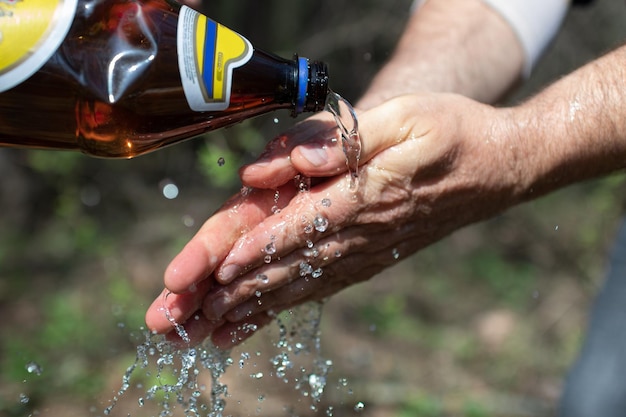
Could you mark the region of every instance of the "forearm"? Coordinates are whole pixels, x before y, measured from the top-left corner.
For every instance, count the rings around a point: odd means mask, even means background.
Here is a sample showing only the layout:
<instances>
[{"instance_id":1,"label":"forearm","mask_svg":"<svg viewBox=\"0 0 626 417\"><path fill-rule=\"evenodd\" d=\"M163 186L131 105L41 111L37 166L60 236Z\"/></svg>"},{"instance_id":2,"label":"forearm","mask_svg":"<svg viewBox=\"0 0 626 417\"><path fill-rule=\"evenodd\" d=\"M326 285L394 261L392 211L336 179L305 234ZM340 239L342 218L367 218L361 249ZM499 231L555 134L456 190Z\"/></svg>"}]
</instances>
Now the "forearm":
<instances>
[{"instance_id":1,"label":"forearm","mask_svg":"<svg viewBox=\"0 0 626 417\"><path fill-rule=\"evenodd\" d=\"M412 93L427 92L453 92L484 102L493 102L500 98L519 80L524 63L524 54L518 38L507 22L498 14L480 0L429 0L410 17L405 31L391 59L376 76L357 106L363 109L370 108L396 96Z\"/></svg>"},{"instance_id":2,"label":"forearm","mask_svg":"<svg viewBox=\"0 0 626 417\"><path fill-rule=\"evenodd\" d=\"M519 171L521 199L529 199L575 182L607 174L626 167L626 45L592 62L560 80L527 102L515 108L502 110L509 113L508 133Z\"/></svg>"}]
</instances>

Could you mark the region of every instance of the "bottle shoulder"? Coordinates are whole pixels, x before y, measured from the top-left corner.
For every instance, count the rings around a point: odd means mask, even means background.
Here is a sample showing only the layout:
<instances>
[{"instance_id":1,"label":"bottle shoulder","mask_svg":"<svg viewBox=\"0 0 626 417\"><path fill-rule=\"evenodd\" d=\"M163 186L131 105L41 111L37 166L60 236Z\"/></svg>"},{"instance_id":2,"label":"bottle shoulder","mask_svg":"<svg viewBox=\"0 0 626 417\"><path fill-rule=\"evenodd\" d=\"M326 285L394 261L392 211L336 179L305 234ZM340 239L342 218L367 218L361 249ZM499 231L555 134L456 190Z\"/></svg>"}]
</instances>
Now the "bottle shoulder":
<instances>
[{"instance_id":1,"label":"bottle shoulder","mask_svg":"<svg viewBox=\"0 0 626 417\"><path fill-rule=\"evenodd\" d=\"M179 84L178 76L171 64L176 55L176 14L172 9L151 7L139 2L110 3L96 2L97 4L87 12L78 13L67 37L45 70L51 73L62 74L82 89L85 93L104 101L112 103L120 102L137 91L146 88L146 82L156 82L162 85L174 85Z\"/></svg>"}]
</instances>

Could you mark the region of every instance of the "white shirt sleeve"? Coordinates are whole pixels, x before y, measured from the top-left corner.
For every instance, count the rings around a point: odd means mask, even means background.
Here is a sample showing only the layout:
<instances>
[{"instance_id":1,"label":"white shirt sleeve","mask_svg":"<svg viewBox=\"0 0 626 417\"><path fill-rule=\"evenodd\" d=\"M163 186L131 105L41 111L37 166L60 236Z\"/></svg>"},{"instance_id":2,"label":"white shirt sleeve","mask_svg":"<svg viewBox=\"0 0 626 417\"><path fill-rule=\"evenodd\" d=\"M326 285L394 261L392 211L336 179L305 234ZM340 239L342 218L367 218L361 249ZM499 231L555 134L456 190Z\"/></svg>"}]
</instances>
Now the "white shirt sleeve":
<instances>
[{"instance_id":1,"label":"white shirt sleeve","mask_svg":"<svg viewBox=\"0 0 626 417\"><path fill-rule=\"evenodd\" d=\"M518 37L525 53L524 75L529 75L545 49L552 40L559 29L570 4L570 0L481 0L503 17L507 21ZM415 10L427 0L415 0L411 10Z\"/></svg>"}]
</instances>

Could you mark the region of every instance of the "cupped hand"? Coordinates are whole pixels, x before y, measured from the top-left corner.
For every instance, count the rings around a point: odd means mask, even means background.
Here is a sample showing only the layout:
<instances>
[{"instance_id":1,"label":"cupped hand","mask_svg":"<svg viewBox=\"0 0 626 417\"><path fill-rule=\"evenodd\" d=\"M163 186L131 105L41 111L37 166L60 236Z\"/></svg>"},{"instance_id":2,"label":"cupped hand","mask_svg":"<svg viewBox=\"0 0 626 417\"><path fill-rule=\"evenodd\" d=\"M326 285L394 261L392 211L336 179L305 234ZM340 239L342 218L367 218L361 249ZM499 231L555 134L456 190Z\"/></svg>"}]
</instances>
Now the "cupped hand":
<instances>
[{"instance_id":1,"label":"cupped hand","mask_svg":"<svg viewBox=\"0 0 626 417\"><path fill-rule=\"evenodd\" d=\"M496 109L456 95L417 95L397 98L361 114L359 120L363 149L357 186L346 172L346 163L329 115L319 115L269 144L268 150L258 162L242 169L241 176L245 185L252 187L248 195L238 195L208 221L170 265L165 276L166 291L172 292L165 303L176 321L183 322L195 341L209 335L218 346L229 347L245 339L280 311L310 300L321 300L357 282L367 280L385 268L467 224L486 218L514 204L522 186L515 144L507 127L507 109ZM161 296L148 311L147 322L150 328L162 332L170 330L172 325L159 310L164 304ZM312 178L310 186L292 180L297 175L301 178Z\"/></svg>"}]
</instances>

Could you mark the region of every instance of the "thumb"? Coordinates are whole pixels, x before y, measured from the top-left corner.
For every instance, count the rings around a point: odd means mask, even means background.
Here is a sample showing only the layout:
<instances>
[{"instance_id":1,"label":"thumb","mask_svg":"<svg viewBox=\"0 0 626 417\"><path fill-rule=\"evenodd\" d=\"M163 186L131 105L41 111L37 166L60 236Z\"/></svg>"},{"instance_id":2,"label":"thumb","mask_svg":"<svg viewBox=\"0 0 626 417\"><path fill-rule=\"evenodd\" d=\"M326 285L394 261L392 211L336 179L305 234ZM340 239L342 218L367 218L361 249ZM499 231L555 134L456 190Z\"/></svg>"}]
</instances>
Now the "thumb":
<instances>
[{"instance_id":1,"label":"thumb","mask_svg":"<svg viewBox=\"0 0 626 417\"><path fill-rule=\"evenodd\" d=\"M293 127L275 138L268 143L265 150L256 161L241 168L239 174L243 184L250 187L267 189L276 188L290 181L299 173L297 168L293 165L291 160L293 150L302 144L306 144L315 153L317 149L320 154L315 160L315 155L310 155L310 160L303 165L310 165L314 168L306 172L300 172L303 174L316 176L316 166L320 172L325 172L322 165L325 164L324 155L327 149L336 147L338 132L335 121L329 112L320 112L297 124Z\"/></svg>"},{"instance_id":2,"label":"thumb","mask_svg":"<svg viewBox=\"0 0 626 417\"><path fill-rule=\"evenodd\" d=\"M414 102L406 98L393 99L358 115L358 133L360 137L360 149L356 149L352 143L355 139L349 139L347 145L342 139L342 134L330 112L319 113L300 123L284 134L271 141L260 159L240 169L240 176L244 185L260 188L275 188L288 182L298 173L312 178L331 177L354 168L355 163L364 164L380 152L406 139L414 126L407 124L414 107ZM357 161L354 152L361 151Z\"/></svg>"},{"instance_id":3,"label":"thumb","mask_svg":"<svg viewBox=\"0 0 626 417\"><path fill-rule=\"evenodd\" d=\"M334 139L332 144L325 136L313 138L294 147L290 155L290 163L297 172L310 177L322 177L333 176L345 171L349 168L354 169L356 164L363 164L367 162L380 152L405 140L408 135L412 133L413 123L407 124L410 108L403 99L394 99L359 114L356 137L350 137L342 136L341 129L333 128Z\"/></svg>"}]
</instances>

